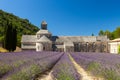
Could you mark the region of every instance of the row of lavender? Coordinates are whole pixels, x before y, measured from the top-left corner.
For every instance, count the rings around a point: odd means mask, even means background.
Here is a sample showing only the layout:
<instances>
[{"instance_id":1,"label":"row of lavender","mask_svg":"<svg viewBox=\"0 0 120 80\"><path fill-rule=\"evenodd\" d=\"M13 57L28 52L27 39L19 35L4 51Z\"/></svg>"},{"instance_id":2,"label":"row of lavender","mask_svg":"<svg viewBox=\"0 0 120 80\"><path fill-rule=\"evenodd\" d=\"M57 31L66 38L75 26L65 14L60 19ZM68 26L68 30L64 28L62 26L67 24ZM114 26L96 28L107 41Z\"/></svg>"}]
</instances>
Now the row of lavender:
<instances>
[{"instance_id":1,"label":"row of lavender","mask_svg":"<svg viewBox=\"0 0 120 80\"><path fill-rule=\"evenodd\" d=\"M11 53L0 53L0 79L3 80L30 80L34 79L38 75L44 72L54 66L63 54L64 53L50 52L41 52L27 51L27 52Z\"/></svg>"},{"instance_id":2,"label":"row of lavender","mask_svg":"<svg viewBox=\"0 0 120 80\"><path fill-rule=\"evenodd\" d=\"M117 55L105 53L71 53L72 56L79 65L83 67L86 71L90 72L94 75L97 76L102 77L106 80L120 80L120 55Z\"/></svg>"},{"instance_id":3,"label":"row of lavender","mask_svg":"<svg viewBox=\"0 0 120 80\"><path fill-rule=\"evenodd\" d=\"M29 51L25 51L27 52L10 53L0 53L0 80L31 80L38 79L39 76L50 69L52 69L52 73L54 77L53 80L80 80L81 78L81 77L77 72L68 55L69 54L66 54L58 52L39 52Z\"/></svg>"},{"instance_id":4,"label":"row of lavender","mask_svg":"<svg viewBox=\"0 0 120 80\"><path fill-rule=\"evenodd\" d=\"M78 74L74 66L69 57L67 53L65 53L61 58L57 64L56 64L52 70L52 73L54 77L54 80L81 80L81 78L80 74Z\"/></svg>"}]
</instances>

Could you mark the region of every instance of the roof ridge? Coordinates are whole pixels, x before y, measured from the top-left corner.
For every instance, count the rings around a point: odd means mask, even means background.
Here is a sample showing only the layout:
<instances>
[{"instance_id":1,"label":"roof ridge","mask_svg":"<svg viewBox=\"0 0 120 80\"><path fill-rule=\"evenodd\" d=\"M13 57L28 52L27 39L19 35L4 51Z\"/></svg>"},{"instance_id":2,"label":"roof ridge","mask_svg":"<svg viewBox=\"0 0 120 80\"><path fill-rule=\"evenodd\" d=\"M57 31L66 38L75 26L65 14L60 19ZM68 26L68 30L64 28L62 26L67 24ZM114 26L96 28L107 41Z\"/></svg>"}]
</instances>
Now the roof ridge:
<instances>
[{"instance_id":1,"label":"roof ridge","mask_svg":"<svg viewBox=\"0 0 120 80\"><path fill-rule=\"evenodd\" d=\"M44 35L38 40L36 41L40 42L51 42L51 40Z\"/></svg>"}]
</instances>

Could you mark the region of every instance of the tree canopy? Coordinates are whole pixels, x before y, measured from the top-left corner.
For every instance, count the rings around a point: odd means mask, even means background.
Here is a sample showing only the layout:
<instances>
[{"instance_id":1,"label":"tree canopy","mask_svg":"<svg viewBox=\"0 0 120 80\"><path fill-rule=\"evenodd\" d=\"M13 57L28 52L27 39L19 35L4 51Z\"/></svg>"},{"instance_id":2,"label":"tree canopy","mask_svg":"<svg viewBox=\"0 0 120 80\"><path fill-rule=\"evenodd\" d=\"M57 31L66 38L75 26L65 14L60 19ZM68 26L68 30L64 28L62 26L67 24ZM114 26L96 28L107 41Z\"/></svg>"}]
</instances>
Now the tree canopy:
<instances>
[{"instance_id":1,"label":"tree canopy","mask_svg":"<svg viewBox=\"0 0 120 80\"><path fill-rule=\"evenodd\" d=\"M120 38L120 27L117 27L114 31L110 32L112 31L106 30L107 31L100 30L98 34L100 36L105 36L105 35L111 40L116 38Z\"/></svg>"},{"instance_id":2,"label":"tree canopy","mask_svg":"<svg viewBox=\"0 0 120 80\"><path fill-rule=\"evenodd\" d=\"M9 20L12 24L13 27L16 27L17 35L17 42L18 40L17 45L20 46L21 42L21 36L24 34L28 35L26 34L30 35L34 34L40 29L38 27L30 23L28 19L24 19L20 18L19 17L12 14L13 13L8 13L4 11L0 10L0 41L2 42L4 34L5 29L4 31L4 29L7 25L7 20Z\"/></svg>"},{"instance_id":3,"label":"tree canopy","mask_svg":"<svg viewBox=\"0 0 120 80\"><path fill-rule=\"evenodd\" d=\"M4 45L3 47L9 51L13 51L16 50L17 36L17 34L16 27L13 27L12 24L12 22L11 24L8 20L7 22L7 26L5 28L4 37L3 41L4 40L3 44L4 42L3 46Z\"/></svg>"}]
</instances>

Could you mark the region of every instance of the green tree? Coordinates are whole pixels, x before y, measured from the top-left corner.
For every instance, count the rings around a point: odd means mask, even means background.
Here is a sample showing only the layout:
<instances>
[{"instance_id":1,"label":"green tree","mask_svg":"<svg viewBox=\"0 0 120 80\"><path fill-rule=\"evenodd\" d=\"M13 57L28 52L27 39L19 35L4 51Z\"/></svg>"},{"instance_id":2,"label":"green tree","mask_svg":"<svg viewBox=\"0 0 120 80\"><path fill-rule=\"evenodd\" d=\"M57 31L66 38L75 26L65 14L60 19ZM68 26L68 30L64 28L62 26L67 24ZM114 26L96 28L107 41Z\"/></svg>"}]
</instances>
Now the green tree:
<instances>
[{"instance_id":1,"label":"green tree","mask_svg":"<svg viewBox=\"0 0 120 80\"><path fill-rule=\"evenodd\" d=\"M2 46L6 49L8 49L8 37L9 31L8 33L9 27L7 26L5 27L4 38L4 46ZM8 21L7 24L8 26Z\"/></svg>"},{"instance_id":2,"label":"green tree","mask_svg":"<svg viewBox=\"0 0 120 80\"><path fill-rule=\"evenodd\" d=\"M120 44L118 47L118 54L120 54Z\"/></svg>"},{"instance_id":3,"label":"green tree","mask_svg":"<svg viewBox=\"0 0 120 80\"><path fill-rule=\"evenodd\" d=\"M117 27L115 31L114 32L114 37L116 38L120 38L120 27Z\"/></svg>"},{"instance_id":4,"label":"green tree","mask_svg":"<svg viewBox=\"0 0 120 80\"><path fill-rule=\"evenodd\" d=\"M103 36L104 35L104 31L102 29L101 31L100 29L99 36Z\"/></svg>"},{"instance_id":5,"label":"green tree","mask_svg":"<svg viewBox=\"0 0 120 80\"><path fill-rule=\"evenodd\" d=\"M16 49L17 37L17 33L16 28L13 28L12 22L11 24L8 20L7 22L7 25L5 29L4 42L4 48L8 50L9 51L14 51Z\"/></svg>"},{"instance_id":6,"label":"green tree","mask_svg":"<svg viewBox=\"0 0 120 80\"><path fill-rule=\"evenodd\" d=\"M12 33L12 51L16 50L17 40L17 33L16 28L13 28Z\"/></svg>"},{"instance_id":7,"label":"green tree","mask_svg":"<svg viewBox=\"0 0 120 80\"><path fill-rule=\"evenodd\" d=\"M21 38L23 34L27 34L26 35L30 34L31 35L36 34L36 32L40 29L38 27L30 23L30 21L26 19L19 18L19 17L14 15L10 13L8 13L4 11L0 10L0 42L4 42L3 38L5 33L3 32L5 32L4 29L7 25L8 27L7 21L8 19L10 23L11 22L13 27L12 27L13 29L15 25L16 26L17 34L17 46L19 46L20 48L21 42Z\"/></svg>"},{"instance_id":8,"label":"green tree","mask_svg":"<svg viewBox=\"0 0 120 80\"><path fill-rule=\"evenodd\" d=\"M93 32L91 36L94 36Z\"/></svg>"},{"instance_id":9,"label":"green tree","mask_svg":"<svg viewBox=\"0 0 120 80\"><path fill-rule=\"evenodd\" d=\"M104 33L105 36L106 34L107 38L112 39L112 35L110 31L108 30L107 29Z\"/></svg>"}]
</instances>

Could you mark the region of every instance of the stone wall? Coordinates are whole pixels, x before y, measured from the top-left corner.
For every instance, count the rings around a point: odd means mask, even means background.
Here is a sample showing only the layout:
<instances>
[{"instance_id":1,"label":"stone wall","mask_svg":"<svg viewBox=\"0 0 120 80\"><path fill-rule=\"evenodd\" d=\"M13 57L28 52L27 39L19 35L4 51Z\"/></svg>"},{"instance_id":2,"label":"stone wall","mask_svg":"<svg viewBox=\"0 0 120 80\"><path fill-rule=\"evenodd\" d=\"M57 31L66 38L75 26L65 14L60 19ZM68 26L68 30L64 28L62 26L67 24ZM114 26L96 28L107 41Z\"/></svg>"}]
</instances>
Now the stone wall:
<instances>
[{"instance_id":1,"label":"stone wall","mask_svg":"<svg viewBox=\"0 0 120 80\"><path fill-rule=\"evenodd\" d=\"M108 52L108 43L106 42L80 42L78 43L74 43L74 51L77 52Z\"/></svg>"}]
</instances>

